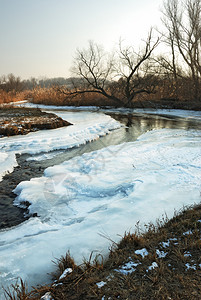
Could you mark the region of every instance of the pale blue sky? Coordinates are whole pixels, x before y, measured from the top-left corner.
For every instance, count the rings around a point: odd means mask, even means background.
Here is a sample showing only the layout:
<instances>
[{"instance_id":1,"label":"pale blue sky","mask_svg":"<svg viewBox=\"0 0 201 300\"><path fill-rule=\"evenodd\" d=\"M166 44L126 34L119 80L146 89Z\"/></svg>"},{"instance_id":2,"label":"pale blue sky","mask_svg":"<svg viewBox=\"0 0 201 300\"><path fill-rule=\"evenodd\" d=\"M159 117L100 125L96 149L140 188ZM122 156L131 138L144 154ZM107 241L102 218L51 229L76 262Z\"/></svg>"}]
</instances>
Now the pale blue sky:
<instances>
[{"instance_id":1,"label":"pale blue sky","mask_svg":"<svg viewBox=\"0 0 201 300\"><path fill-rule=\"evenodd\" d=\"M86 47L89 40L93 40L102 45L108 50L112 49L116 43L117 44L120 37L130 44L138 46L141 39L145 39L151 26L159 25L161 15L159 10L164 0L83 0L0 0L0 47L1 51L0 60L0 76L4 74L13 73L23 79L42 76L51 77L69 77L73 58L76 48L81 48Z\"/></svg>"}]
</instances>

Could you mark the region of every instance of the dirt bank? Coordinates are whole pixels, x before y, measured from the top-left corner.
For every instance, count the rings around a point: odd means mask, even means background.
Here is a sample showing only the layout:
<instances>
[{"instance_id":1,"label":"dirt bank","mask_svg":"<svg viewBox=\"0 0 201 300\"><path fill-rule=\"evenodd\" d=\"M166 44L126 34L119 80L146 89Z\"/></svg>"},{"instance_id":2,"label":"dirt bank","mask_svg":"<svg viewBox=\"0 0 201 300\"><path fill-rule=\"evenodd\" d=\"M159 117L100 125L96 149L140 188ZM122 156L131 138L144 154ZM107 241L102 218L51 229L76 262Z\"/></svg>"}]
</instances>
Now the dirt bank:
<instances>
[{"instance_id":1,"label":"dirt bank","mask_svg":"<svg viewBox=\"0 0 201 300\"><path fill-rule=\"evenodd\" d=\"M37 131L43 129L52 129L61 127L71 125L70 123L64 120L56 115L52 113L48 113L44 112L37 108L10 107L0 107L0 136L24 135L30 132Z\"/></svg>"}]
</instances>

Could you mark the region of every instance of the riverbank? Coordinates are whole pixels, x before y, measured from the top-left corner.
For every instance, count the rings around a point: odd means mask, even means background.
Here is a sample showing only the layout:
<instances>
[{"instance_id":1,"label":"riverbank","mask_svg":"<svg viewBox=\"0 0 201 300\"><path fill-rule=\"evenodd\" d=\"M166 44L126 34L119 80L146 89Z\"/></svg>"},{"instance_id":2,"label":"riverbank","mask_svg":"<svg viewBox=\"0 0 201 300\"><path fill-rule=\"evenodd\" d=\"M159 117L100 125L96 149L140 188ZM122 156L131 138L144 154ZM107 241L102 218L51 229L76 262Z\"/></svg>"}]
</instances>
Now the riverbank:
<instances>
[{"instance_id":1,"label":"riverbank","mask_svg":"<svg viewBox=\"0 0 201 300\"><path fill-rule=\"evenodd\" d=\"M17 269L19 276L22 276L26 271L27 277L24 276L29 283L29 287L34 284L30 284L31 273L36 275L36 265L39 264L41 271L37 273L38 282L42 284L43 279L47 273L52 272L54 268L47 270L49 263L51 266L51 256L58 257L70 248L72 254L77 261L76 255L82 249L95 249L100 249L96 237L100 231L97 226L93 227L93 222L101 222L105 232L109 232L115 229L115 234L119 233L123 236L124 230L120 229L121 225L128 229L139 220L143 222L150 222L142 219L151 214L153 221L167 209L172 205L174 210L176 204L178 209L182 206L185 199L190 203L199 203L200 195L199 188L200 182L199 178L200 162L199 158L200 150L200 134L194 130L183 132L183 129L179 131L161 130L152 130L149 126L149 132L140 137L136 143L132 145L126 144L123 146L113 147L97 152L78 157L66 164L52 168L45 174L49 177L49 182L57 183L58 178L61 184L55 192L51 194L51 201L46 197L42 199L41 186L43 179L35 180L28 183L24 183L18 190L18 196L23 190L23 196L25 201L28 196L32 194L30 199L34 199L35 203L41 204L41 208L45 208L45 212L40 210L40 218L32 218L23 225L12 229L8 235L2 231L1 243L2 253L5 262L13 259L12 270L4 269L2 275L14 273ZM136 237L129 233L125 240L125 247L131 249L125 260L120 259L121 251L114 258L114 269L111 264L108 275L120 266L124 271L128 266L129 270L133 268L137 270L146 260L150 256L145 253L151 253L151 260L147 262L147 269L139 270L143 276L139 277L133 282L129 283L129 277L125 277L120 274L120 277L114 275L114 279L112 293L116 286L117 290L111 296L107 296L104 288L109 286L107 275L100 272L107 264L107 262L102 263L102 259L103 252L93 252L91 259L87 253L88 262L84 265L80 266L76 266L68 256L60 261L61 271L57 275L58 284L62 283L62 277L58 280L63 271L68 268L69 274L73 273L70 283L70 285L66 284L68 290L72 290L72 294L67 295L65 290L59 290L58 298L56 293L53 299L67 299L109 299L109 297L123 299L136 299L137 291L134 287L139 281L143 283L142 288L145 287L144 280L146 270L151 271L148 267L154 267L153 272L160 265L151 251L152 247L148 243L136 244ZM64 216L66 206L64 202L62 209L62 218L57 214L59 206L64 199L63 194L64 189L68 192L67 199L74 214L69 216L69 210ZM51 287L44 287L36 297L37 299L46 294L45 299L51 299L46 293L51 293L51 288L56 286L51 285ZM72 179L75 173L76 182L73 180L68 181L63 177L57 177L61 170L63 175L70 172ZM175 236L167 234L167 241L166 237L157 244L166 243L171 244L171 239ZM129 290L130 294L119 294L119 290L123 287L124 278L129 284L124 286L124 291ZM100 261L91 266L97 253L102 253L99 257ZM154 190L152 189L153 183L149 184L149 179L153 179L154 174L156 175L155 180ZM168 299L159 294L157 298L157 293L151 298L155 299ZM155 254L160 255L157 249L161 252L166 250L158 246L155 249ZM112 252L123 247L117 248L119 244L113 242ZM95 201L91 201L89 190L95 199L99 199L97 207ZM187 231L180 231L181 237L192 233ZM104 182L101 188L101 193L100 195L97 183ZM160 205L162 212L153 215ZM169 125L169 119L167 119L169 129L174 128L176 124ZM24 295L25 299L33 299L33 294L28 296ZM81 199L77 206L72 204L78 199ZM94 242L91 247L87 244L88 240ZM164 189L170 179L170 188ZM85 283L85 274L92 275L93 278L87 277ZM85 292L85 286L94 296ZM180 186L179 192L171 190ZM44 142L48 142L46 135L42 145L44 148ZM187 262L189 266L195 267L192 262ZM29 140L29 145L34 145L33 140ZM197 295L193 289L193 300ZM91 124L89 128L90 132L94 131ZM79 290L81 295L74 291L75 288ZM51 191L46 184L46 192ZM144 260L140 260L141 256L141 252L144 256ZM63 247L59 254L56 250ZM25 252L30 249L30 256ZM146 297L141 296L141 299L151 299ZM111 238L115 240L115 236L110 234ZM155 285L155 283L151 283L150 289ZM96 277L95 269L100 277ZM130 239L132 247L128 246ZM173 284L179 284L175 279ZM142 126L144 128L144 120L142 120ZM195 194L195 201L191 196ZM53 208L55 200L56 202L55 209ZM82 137L83 135L83 122L82 124ZM86 206L82 204L85 199ZM169 200L164 197L169 195ZM191 299L188 294L186 299ZM91 116L87 113L87 119ZM19 139L28 137L16 137ZM17 147L21 149L19 142ZM137 232L137 238L141 239ZM15 252L11 251L15 246ZM123 265L130 262L126 267ZM99 118L97 113L95 119ZM159 123L157 116L156 123ZM110 123L113 120L107 119ZM114 177L117 180L113 183ZM134 189L131 187L134 182ZM89 285L86 284L89 278ZM194 129L198 129L196 124ZM100 177L93 176L99 174ZM179 176L179 181L175 179ZM133 195L131 195L133 190L135 190ZM174 198L174 203L170 200ZM155 228L153 232L158 232ZM105 251L109 248L105 246ZM41 253L42 256L35 255ZM142 190L146 193L141 194ZM118 169L116 164L118 160ZM23 248L23 257L21 255ZM182 297L178 298L172 299L182 299ZM137 208L139 203L140 209ZM80 140L80 136L76 135ZM38 141L35 137L34 141ZM197 151L193 150L197 147ZM60 199L60 203L56 200ZM15 263L18 259L19 263ZM145 295L149 296L149 292ZM143 202L147 199L148 202ZM48 213L52 211L51 215Z\"/></svg>"},{"instance_id":2,"label":"riverbank","mask_svg":"<svg viewBox=\"0 0 201 300\"><path fill-rule=\"evenodd\" d=\"M91 253L91 256L80 265L76 265L73 259L68 253L55 262L58 266L58 271L54 276L54 281L51 285L34 288L30 293L24 293L26 289L25 286L17 288L19 295L17 299L25 300L30 299L34 300L43 299L49 300L80 299L155 299L200 299L201 291L201 285L200 281L201 271L201 259L200 255L201 245L201 204L193 207L187 208L182 211L169 220L165 218L153 224L147 224L145 233L140 233L140 223L137 224L135 233L127 233L118 244L111 241L111 247L109 257L106 259L97 253ZM10 299L15 299L13 294L7 290Z\"/></svg>"},{"instance_id":3,"label":"riverbank","mask_svg":"<svg viewBox=\"0 0 201 300\"><path fill-rule=\"evenodd\" d=\"M66 121L52 113L48 113L44 112L37 108L30 108L10 106L0 107L0 135L1 137L5 136L22 135L44 129L53 129L65 126L72 125Z\"/></svg>"},{"instance_id":4,"label":"riverbank","mask_svg":"<svg viewBox=\"0 0 201 300\"><path fill-rule=\"evenodd\" d=\"M132 109L179 109L201 111L201 101L180 100L176 99L172 99L164 98L160 100L154 99L156 100L144 100L143 99L133 101L129 108ZM47 100L39 99L31 99L31 103L38 105L55 106L68 106L76 108L80 107L94 107L102 109L112 108L117 109L128 109L125 103L125 106L119 105L115 102L107 99L101 99L92 97L86 98L82 101L77 101L76 99L59 101L56 99Z\"/></svg>"}]
</instances>

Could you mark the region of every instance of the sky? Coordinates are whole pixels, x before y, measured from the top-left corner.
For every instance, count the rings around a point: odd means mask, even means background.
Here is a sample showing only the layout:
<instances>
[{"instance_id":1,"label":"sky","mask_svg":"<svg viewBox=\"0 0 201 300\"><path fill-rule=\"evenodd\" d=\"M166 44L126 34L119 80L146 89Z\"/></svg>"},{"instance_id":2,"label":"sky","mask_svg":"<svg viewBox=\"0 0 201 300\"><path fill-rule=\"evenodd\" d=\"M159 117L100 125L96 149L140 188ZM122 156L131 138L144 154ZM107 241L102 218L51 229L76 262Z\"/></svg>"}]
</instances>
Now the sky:
<instances>
[{"instance_id":1,"label":"sky","mask_svg":"<svg viewBox=\"0 0 201 300\"><path fill-rule=\"evenodd\" d=\"M74 56L77 48L82 49L87 47L89 40L92 40L99 44L103 45L107 51L112 51L117 44L120 38L127 44L138 47L146 38L151 26L160 26L160 22L161 14L160 10L164 0L83 0L0 0L0 47L1 51L0 60L0 76L12 73L16 76L20 76L22 79L46 77L71 77L70 69L72 66Z\"/></svg>"}]
</instances>

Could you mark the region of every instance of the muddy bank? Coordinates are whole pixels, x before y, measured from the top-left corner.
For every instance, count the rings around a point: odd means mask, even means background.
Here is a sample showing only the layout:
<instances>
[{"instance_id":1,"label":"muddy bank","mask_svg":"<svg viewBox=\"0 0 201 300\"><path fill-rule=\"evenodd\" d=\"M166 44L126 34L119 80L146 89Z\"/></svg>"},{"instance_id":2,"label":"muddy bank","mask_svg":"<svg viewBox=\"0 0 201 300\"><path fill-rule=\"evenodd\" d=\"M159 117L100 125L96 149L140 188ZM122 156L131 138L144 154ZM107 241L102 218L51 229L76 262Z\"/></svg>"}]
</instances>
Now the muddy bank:
<instances>
[{"instance_id":1,"label":"muddy bank","mask_svg":"<svg viewBox=\"0 0 201 300\"><path fill-rule=\"evenodd\" d=\"M50 129L62 127L71 125L70 123L64 120L53 113L49 113L43 112L39 109L35 108L27 108L13 107L0 107L0 136L24 135L30 132L37 131L43 129ZM26 220L29 217L25 217L27 211L13 206L13 202L16 196L13 192L14 188L22 181L30 180L32 177L42 176L44 168L41 167L39 163L35 162L34 163L28 162L23 157L17 156L18 165L13 172L4 176L3 181L0 182L0 229L17 225Z\"/></svg>"},{"instance_id":2,"label":"muddy bank","mask_svg":"<svg viewBox=\"0 0 201 300\"><path fill-rule=\"evenodd\" d=\"M30 163L18 156L17 159L19 166L16 167L13 172L6 175L4 177L0 184L0 228L1 229L14 226L19 224L29 218L25 216L28 210L24 209L21 209L17 207L13 206L13 202L16 197L16 195L12 192L18 184L22 181L30 180L31 178L36 177L42 176L44 169L40 165L35 162L34 163Z\"/></svg>"},{"instance_id":3,"label":"muddy bank","mask_svg":"<svg viewBox=\"0 0 201 300\"><path fill-rule=\"evenodd\" d=\"M33 108L11 107L4 107L0 109L0 136L5 136L22 135L26 134L30 132L37 131L43 129L52 129L71 125L70 123L64 120L56 115L52 113L48 113L44 112L37 108Z\"/></svg>"}]
</instances>

